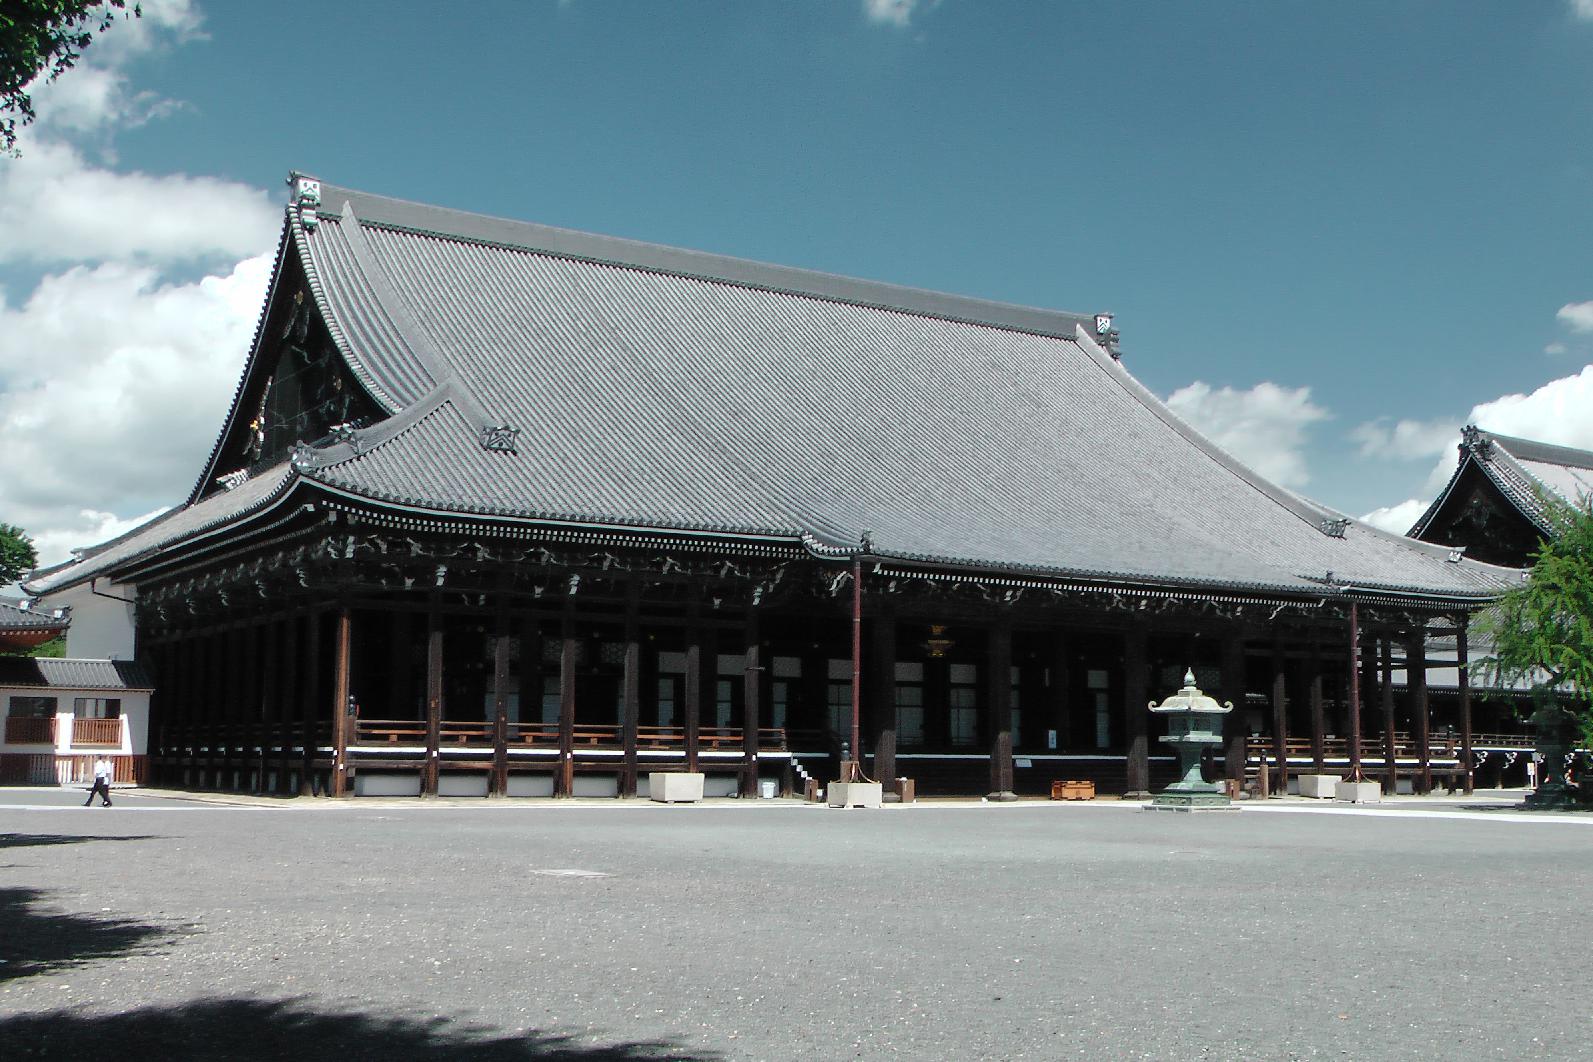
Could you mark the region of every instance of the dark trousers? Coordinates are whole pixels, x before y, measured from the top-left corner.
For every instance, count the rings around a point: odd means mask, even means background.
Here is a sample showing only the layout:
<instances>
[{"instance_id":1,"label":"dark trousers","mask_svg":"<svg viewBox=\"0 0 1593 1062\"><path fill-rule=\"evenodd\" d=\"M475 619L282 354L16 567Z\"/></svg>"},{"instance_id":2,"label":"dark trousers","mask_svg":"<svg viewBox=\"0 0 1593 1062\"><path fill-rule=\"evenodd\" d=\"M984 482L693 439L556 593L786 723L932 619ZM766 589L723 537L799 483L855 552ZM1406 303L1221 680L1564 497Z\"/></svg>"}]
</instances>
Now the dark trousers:
<instances>
[{"instance_id":1,"label":"dark trousers","mask_svg":"<svg viewBox=\"0 0 1593 1062\"><path fill-rule=\"evenodd\" d=\"M102 797L103 806L111 806L109 783L107 779L97 777L84 807L92 805L96 793Z\"/></svg>"}]
</instances>

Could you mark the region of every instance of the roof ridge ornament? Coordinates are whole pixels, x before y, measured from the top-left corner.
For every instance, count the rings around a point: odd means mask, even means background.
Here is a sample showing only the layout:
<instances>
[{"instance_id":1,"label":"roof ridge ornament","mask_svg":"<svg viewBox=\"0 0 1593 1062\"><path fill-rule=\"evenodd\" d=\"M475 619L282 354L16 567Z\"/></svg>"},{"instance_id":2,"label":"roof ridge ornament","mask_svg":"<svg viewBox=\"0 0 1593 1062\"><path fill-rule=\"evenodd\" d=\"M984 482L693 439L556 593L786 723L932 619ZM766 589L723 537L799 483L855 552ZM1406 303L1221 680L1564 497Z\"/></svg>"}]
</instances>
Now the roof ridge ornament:
<instances>
[{"instance_id":1,"label":"roof ridge ornament","mask_svg":"<svg viewBox=\"0 0 1593 1062\"><path fill-rule=\"evenodd\" d=\"M290 206L298 208L300 221L305 229L314 229L318 222L317 212L321 204L321 181L293 170L289 176L288 182L293 191Z\"/></svg>"},{"instance_id":2,"label":"roof ridge ornament","mask_svg":"<svg viewBox=\"0 0 1593 1062\"><path fill-rule=\"evenodd\" d=\"M1341 539L1345 537L1347 529L1351 521L1346 517L1332 518L1322 520L1318 525L1319 530L1328 537Z\"/></svg>"},{"instance_id":3,"label":"roof ridge ornament","mask_svg":"<svg viewBox=\"0 0 1593 1062\"><path fill-rule=\"evenodd\" d=\"M485 451L518 454L517 445L520 429L505 425L486 425L481 430L481 445Z\"/></svg>"},{"instance_id":4,"label":"roof ridge ornament","mask_svg":"<svg viewBox=\"0 0 1593 1062\"><path fill-rule=\"evenodd\" d=\"M1475 424L1468 424L1462 428L1461 450L1463 454L1467 451L1474 452L1481 460L1490 460L1493 455L1493 439Z\"/></svg>"}]
</instances>

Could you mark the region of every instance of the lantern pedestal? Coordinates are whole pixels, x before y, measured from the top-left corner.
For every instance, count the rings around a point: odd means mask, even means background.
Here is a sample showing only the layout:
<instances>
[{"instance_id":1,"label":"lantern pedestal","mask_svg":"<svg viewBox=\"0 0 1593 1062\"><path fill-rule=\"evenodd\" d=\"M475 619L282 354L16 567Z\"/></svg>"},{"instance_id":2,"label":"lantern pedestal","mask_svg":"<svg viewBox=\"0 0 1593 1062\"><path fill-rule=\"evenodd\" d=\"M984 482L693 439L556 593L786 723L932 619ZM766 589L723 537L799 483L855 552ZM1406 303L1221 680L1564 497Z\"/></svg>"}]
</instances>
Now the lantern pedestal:
<instances>
[{"instance_id":1,"label":"lantern pedestal","mask_svg":"<svg viewBox=\"0 0 1593 1062\"><path fill-rule=\"evenodd\" d=\"M1232 711L1232 704L1221 705L1195 687L1193 670L1186 672L1183 688L1159 705L1152 702L1149 707L1153 713L1167 715L1169 733L1159 740L1174 747L1179 760L1181 778L1155 796L1147 810L1184 812L1225 810L1236 811L1223 783L1204 781L1201 762L1205 750L1219 748L1223 742L1221 731L1223 716Z\"/></svg>"}]
</instances>

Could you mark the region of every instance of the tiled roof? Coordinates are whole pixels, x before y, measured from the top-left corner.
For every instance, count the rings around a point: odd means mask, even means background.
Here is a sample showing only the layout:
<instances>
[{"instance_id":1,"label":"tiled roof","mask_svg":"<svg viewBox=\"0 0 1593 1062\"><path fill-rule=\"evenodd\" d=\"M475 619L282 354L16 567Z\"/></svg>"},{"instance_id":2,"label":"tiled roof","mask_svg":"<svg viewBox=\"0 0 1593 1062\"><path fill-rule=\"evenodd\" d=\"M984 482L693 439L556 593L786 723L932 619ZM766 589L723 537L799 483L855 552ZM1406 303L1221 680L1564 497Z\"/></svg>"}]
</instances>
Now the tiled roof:
<instances>
[{"instance_id":1,"label":"tiled roof","mask_svg":"<svg viewBox=\"0 0 1593 1062\"><path fill-rule=\"evenodd\" d=\"M850 552L869 531L876 555L981 568L1200 586L1310 592L1345 584L1441 595L1485 595L1508 584L1510 574L1358 523L1270 484L1187 427L1091 339L1086 317L884 285L460 213L325 186L313 228L291 207L288 228L332 335L355 373L393 415L346 441L299 453L275 491L299 479L385 504L427 510L703 532L763 533ZM491 426L518 430L514 453L485 449L481 436ZM204 500L232 514L256 481ZM121 545L123 559L153 545L147 537Z\"/></svg>"},{"instance_id":2,"label":"tiled roof","mask_svg":"<svg viewBox=\"0 0 1593 1062\"><path fill-rule=\"evenodd\" d=\"M32 610L19 603L4 600L0 600L0 631L36 631L65 630L70 622L68 617Z\"/></svg>"},{"instance_id":3,"label":"tiled roof","mask_svg":"<svg viewBox=\"0 0 1593 1062\"><path fill-rule=\"evenodd\" d=\"M1447 485L1409 532L1412 537L1422 534L1443 507L1468 467L1476 466L1524 516L1547 535L1554 527L1545 514L1545 505L1555 499L1574 504L1593 494L1593 452L1492 433L1468 426L1460 446L1460 460Z\"/></svg>"},{"instance_id":4,"label":"tiled roof","mask_svg":"<svg viewBox=\"0 0 1593 1062\"><path fill-rule=\"evenodd\" d=\"M140 665L132 661L93 659L38 658L0 656L0 687L39 688L55 688L73 690L150 690L154 687L147 674Z\"/></svg>"}]
</instances>

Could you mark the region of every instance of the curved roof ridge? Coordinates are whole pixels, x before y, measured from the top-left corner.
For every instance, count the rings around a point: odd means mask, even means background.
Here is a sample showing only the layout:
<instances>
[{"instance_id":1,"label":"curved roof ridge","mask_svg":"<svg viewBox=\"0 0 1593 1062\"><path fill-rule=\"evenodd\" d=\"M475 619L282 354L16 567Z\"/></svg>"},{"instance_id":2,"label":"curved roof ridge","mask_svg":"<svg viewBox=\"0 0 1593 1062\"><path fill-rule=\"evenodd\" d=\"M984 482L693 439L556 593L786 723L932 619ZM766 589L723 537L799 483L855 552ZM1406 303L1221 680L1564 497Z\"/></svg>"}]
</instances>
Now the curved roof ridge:
<instances>
[{"instance_id":1,"label":"curved roof ridge","mask_svg":"<svg viewBox=\"0 0 1593 1062\"><path fill-rule=\"evenodd\" d=\"M341 217L340 201L351 206L364 224L470 243L478 243L613 266L678 275L689 278L898 311L1069 339L1077 328L1093 321L1095 315L1039 308L794 267L457 210L338 187L321 182L322 217Z\"/></svg>"},{"instance_id":2,"label":"curved roof ridge","mask_svg":"<svg viewBox=\"0 0 1593 1062\"><path fill-rule=\"evenodd\" d=\"M1518 460L1563 465L1570 467L1593 469L1593 451L1517 437L1507 436L1479 430L1480 436L1489 440Z\"/></svg>"}]
</instances>

